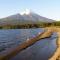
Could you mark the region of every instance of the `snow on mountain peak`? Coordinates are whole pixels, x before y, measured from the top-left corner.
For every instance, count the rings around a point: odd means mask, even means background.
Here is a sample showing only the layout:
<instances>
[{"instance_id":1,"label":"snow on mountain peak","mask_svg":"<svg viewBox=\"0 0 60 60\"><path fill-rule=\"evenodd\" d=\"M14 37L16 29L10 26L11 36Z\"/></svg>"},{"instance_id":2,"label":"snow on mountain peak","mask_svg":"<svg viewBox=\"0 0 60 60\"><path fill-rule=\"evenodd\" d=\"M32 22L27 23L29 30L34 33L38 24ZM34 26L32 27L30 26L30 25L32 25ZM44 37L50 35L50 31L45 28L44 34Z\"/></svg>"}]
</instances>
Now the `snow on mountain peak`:
<instances>
[{"instance_id":1,"label":"snow on mountain peak","mask_svg":"<svg viewBox=\"0 0 60 60\"><path fill-rule=\"evenodd\" d=\"M23 15L25 14L28 15L31 13L31 10L27 9L19 14Z\"/></svg>"}]
</instances>

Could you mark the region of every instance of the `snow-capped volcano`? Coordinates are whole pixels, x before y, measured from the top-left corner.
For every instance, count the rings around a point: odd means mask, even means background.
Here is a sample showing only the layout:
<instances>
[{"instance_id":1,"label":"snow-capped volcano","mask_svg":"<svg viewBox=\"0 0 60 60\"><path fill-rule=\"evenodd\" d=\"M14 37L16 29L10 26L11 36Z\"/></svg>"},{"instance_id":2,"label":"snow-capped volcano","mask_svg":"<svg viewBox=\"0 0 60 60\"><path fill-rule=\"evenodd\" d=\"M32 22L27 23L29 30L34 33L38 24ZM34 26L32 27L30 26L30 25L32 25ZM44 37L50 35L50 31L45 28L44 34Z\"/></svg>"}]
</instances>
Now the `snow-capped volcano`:
<instances>
[{"instance_id":1,"label":"snow-capped volcano","mask_svg":"<svg viewBox=\"0 0 60 60\"><path fill-rule=\"evenodd\" d=\"M24 19L25 20L29 20L36 21L49 22L53 22L53 20L51 19L45 18L47 17L43 17L35 13L28 9L26 9L26 10L20 13L20 16L21 14Z\"/></svg>"},{"instance_id":2,"label":"snow-capped volcano","mask_svg":"<svg viewBox=\"0 0 60 60\"><path fill-rule=\"evenodd\" d=\"M31 10L24 10L26 11L13 15L9 16L5 18L0 19L0 25L1 23L5 23L8 24L6 23L11 24L19 24L17 23L21 24L26 23L24 24L28 23L32 23L43 22L54 22L54 20L43 17L35 13L30 11Z\"/></svg>"},{"instance_id":3,"label":"snow-capped volcano","mask_svg":"<svg viewBox=\"0 0 60 60\"><path fill-rule=\"evenodd\" d=\"M25 15L24 14L28 15L32 12L28 9L27 9L22 12L20 12L21 15Z\"/></svg>"}]
</instances>

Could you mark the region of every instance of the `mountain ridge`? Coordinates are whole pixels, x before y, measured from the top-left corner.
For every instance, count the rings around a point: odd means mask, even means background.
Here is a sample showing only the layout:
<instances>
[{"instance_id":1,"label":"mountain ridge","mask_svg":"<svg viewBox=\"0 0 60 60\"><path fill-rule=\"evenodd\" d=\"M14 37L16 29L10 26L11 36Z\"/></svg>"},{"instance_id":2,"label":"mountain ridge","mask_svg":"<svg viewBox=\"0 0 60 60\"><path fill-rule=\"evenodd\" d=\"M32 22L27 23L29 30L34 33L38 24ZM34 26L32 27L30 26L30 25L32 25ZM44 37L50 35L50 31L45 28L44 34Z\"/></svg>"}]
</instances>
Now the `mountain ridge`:
<instances>
[{"instance_id":1,"label":"mountain ridge","mask_svg":"<svg viewBox=\"0 0 60 60\"><path fill-rule=\"evenodd\" d=\"M0 19L0 25L1 23L4 24L2 23L8 24L6 23L11 24L23 24L26 23L24 24L30 23L35 24L33 23L44 22L48 22L46 23L50 22L48 23L53 22L55 21L51 19L49 19L47 18L39 15L33 12L29 11L28 12L24 12L21 16L21 13L18 13L4 18Z\"/></svg>"}]
</instances>

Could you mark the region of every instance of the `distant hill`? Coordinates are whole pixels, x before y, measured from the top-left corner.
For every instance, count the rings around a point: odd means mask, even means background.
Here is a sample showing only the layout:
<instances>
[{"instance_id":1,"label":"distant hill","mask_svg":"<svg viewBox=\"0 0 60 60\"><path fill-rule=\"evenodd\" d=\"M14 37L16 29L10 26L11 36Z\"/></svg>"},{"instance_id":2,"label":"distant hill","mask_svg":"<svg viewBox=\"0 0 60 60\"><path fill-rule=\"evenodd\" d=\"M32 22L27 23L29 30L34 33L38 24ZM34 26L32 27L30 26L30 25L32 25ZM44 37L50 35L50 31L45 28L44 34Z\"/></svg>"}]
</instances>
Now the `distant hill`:
<instances>
[{"instance_id":1,"label":"distant hill","mask_svg":"<svg viewBox=\"0 0 60 60\"><path fill-rule=\"evenodd\" d=\"M16 15L12 15L5 18L0 19L0 25L4 25L9 24L13 25L14 24L35 24L41 22L54 22L54 20L43 17L33 12L29 11L27 12L26 10L25 12L14 14Z\"/></svg>"}]
</instances>

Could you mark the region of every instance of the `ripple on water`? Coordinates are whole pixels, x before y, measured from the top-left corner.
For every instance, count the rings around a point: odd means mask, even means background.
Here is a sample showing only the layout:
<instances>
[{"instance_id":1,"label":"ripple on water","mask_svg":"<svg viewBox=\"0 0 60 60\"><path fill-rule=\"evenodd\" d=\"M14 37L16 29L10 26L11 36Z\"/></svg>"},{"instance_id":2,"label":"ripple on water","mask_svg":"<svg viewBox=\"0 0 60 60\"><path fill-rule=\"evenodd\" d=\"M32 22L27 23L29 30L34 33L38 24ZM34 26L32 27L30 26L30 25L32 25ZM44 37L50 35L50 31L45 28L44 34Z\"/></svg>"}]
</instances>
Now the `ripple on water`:
<instances>
[{"instance_id":1,"label":"ripple on water","mask_svg":"<svg viewBox=\"0 0 60 60\"><path fill-rule=\"evenodd\" d=\"M3 52L5 48L5 50L9 48L13 48L17 46L28 38L31 38L37 35L39 31L40 32L43 32L44 30L39 28L37 29L12 29L4 30L0 30L0 53L2 50ZM3 46L4 46L4 47L3 48Z\"/></svg>"}]
</instances>

